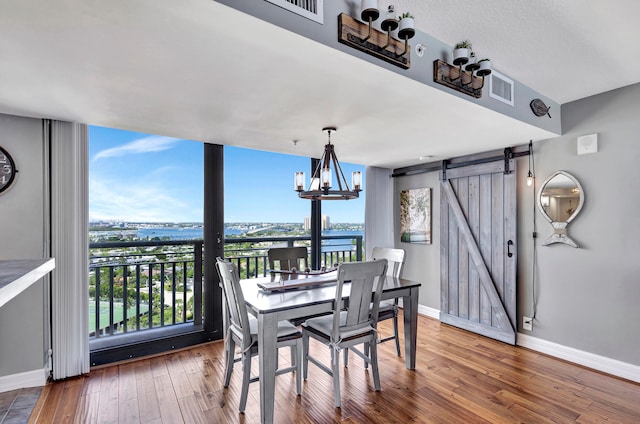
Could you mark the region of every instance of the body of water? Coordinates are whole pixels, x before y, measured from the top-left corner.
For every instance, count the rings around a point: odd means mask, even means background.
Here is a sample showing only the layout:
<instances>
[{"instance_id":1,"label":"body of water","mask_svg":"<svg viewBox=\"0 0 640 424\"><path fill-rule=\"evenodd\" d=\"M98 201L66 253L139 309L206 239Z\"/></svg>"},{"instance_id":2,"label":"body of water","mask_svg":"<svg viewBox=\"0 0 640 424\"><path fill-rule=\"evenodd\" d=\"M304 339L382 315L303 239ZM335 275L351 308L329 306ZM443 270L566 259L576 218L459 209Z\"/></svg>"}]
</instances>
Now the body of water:
<instances>
[{"instance_id":1,"label":"body of water","mask_svg":"<svg viewBox=\"0 0 640 424\"><path fill-rule=\"evenodd\" d=\"M147 228L141 228L137 230L128 230L101 232L90 232L90 236L94 234L104 236L124 236L128 234L133 235L142 240L157 238L162 239L167 238L171 240L191 240L203 238L203 229L194 227L149 227ZM347 246L351 245L351 240L340 239L336 240L323 240L323 251L328 251L347 250ZM345 231L335 230L322 231L323 236L364 236L364 231L344 230ZM239 235L246 234L246 231L230 228L225 228L225 235ZM249 233L247 237L253 236Z\"/></svg>"}]
</instances>

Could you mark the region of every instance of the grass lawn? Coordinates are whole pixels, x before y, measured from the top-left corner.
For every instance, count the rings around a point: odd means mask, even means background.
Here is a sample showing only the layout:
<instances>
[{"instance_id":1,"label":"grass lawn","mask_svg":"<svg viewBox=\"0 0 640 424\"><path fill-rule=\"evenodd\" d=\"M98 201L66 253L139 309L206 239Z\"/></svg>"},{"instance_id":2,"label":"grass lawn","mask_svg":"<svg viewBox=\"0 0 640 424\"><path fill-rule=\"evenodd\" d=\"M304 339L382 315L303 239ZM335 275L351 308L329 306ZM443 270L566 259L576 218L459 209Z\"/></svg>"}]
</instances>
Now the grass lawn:
<instances>
[{"instance_id":1,"label":"grass lawn","mask_svg":"<svg viewBox=\"0 0 640 424\"><path fill-rule=\"evenodd\" d=\"M100 301L100 328L108 327L109 323L109 301ZM114 313L113 311L114 319L114 323L117 323L123 320L123 303L119 302L113 302ZM89 308L89 334L95 331L95 301L90 301ZM135 306L127 308L127 318L135 317L136 311ZM140 304L140 311L141 315L148 311L148 304Z\"/></svg>"}]
</instances>

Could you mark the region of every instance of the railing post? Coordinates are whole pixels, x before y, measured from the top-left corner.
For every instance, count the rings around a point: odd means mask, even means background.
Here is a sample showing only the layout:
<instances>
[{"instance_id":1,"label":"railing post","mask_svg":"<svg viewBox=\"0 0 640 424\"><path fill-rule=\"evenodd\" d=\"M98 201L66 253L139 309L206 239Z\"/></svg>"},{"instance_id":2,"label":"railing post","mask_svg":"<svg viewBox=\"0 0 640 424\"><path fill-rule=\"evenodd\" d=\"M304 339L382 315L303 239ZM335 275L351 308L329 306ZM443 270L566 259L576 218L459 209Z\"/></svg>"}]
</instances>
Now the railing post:
<instances>
[{"instance_id":1,"label":"railing post","mask_svg":"<svg viewBox=\"0 0 640 424\"><path fill-rule=\"evenodd\" d=\"M96 338L100 336L100 278L100 272L101 268L97 266L95 274L95 297L96 301L95 308L95 336Z\"/></svg>"},{"instance_id":2,"label":"railing post","mask_svg":"<svg viewBox=\"0 0 640 424\"><path fill-rule=\"evenodd\" d=\"M203 241L197 241L194 245L194 285L193 289L194 305L194 325L202 325L202 284L203 276L202 272L203 256Z\"/></svg>"},{"instance_id":3,"label":"railing post","mask_svg":"<svg viewBox=\"0 0 640 424\"><path fill-rule=\"evenodd\" d=\"M362 236L356 236L356 259L359 263L360 262L363 260L362 255L362 248L363 246L362 241Z\"/></svg>"}]
</instances>

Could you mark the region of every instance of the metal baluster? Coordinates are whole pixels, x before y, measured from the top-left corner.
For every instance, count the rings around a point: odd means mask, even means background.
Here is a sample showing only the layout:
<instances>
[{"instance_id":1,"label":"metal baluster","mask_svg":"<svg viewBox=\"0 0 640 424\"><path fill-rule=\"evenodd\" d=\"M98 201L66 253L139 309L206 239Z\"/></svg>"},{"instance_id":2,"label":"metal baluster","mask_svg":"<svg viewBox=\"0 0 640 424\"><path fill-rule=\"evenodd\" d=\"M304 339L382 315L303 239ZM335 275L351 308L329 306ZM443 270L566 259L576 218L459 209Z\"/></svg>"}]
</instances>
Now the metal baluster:
<instances>
[{"instance_id":1,"label":"metal baluster","mask_svg":"<svg viewBox=\"0 0 640 424\"><path fill-rule=\"evenodd\" d=\"M96 267L95 280L96 281L95 288L95 302L96 300L95 309L95 329L94 334L97 339L100 335L100 273L101 267Z\"/></svg>"},{"instance_id":2,"label":"metal baluster","mask_svg":"<svg viewBox=\"0 0 640 424\"><path fill-rule=\"evenodd\" d=\"M164 326L165 298L165 289L164 291L165 285L165 263L161 261L160 266L160 327Z\"/></svg>"},{"instance_id":3,"label":"metal baluster","mask_svg":"<svg viewBox=\"0 0 640 424\"><path fill-rule=\"evenodd\" d=\"M150 330L153 326L152 316L153 314L153 295L152 291L153 283L153 264L149 264L148 287L148 292L149 296L148 303L148 327Z\"/></svg>"},{"instance_id":4,"label":"metal baluster","mask_svg":"<svg viewBox=\"0 0 640 424\"><path fill-rule=\"evenodd\" d=\"M136 331L140 331L140 304L141 300L140 293L140 266L138 263L136 266Z\"/></svg>"},{"instance_id":5,"label":"metal baluster","mask_svg":"<svg viewBox=\"0 0 640 424\"><path fill-rule=\"evenodd\" d=\"M176 324L176 263L172 261L172 316L172 324Z\"/></svg>"},{"instance_id":6,"label":"metal baluster","mask_svg":"<svg viewBox=\"0 0 640 424\"><path fill-rule=\"evenodd\" d=\"M128 297L127 280L128 268L125 264L122 268L123 268L123 300L122 298L123 306L123 332L126 333L127 331L128 309Z\"/></svg>"},{"instance_id":7,"label":"metal baluster","mask_svg":"<svg viewBox=\"0 0 640 424\"><path fill-rule=\"evenodd\" d=\"M112 335L114 334L114 279L113 266L109 266L109 286L110 290L109 309L109 334Z\"/></svg>"}]
</instances>

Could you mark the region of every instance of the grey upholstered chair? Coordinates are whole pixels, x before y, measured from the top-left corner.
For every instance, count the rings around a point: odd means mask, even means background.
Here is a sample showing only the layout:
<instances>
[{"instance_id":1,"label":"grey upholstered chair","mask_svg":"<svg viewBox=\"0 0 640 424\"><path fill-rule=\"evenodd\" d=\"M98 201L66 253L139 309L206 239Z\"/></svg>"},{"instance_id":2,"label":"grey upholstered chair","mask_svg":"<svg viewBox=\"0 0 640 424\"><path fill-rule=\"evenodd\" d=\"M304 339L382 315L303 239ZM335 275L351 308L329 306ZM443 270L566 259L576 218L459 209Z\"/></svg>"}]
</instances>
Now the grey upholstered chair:
<instances>
[{"instance_id":1,"label":"grey upholstered chair","mask_svg":"<svg viewBox=\"0 0 640 424\"><path fill-rule=\"evenodd\" d=\"M372 367L375 390L380 391L380 382L377 359L376 326L379 304L387 266L387 261L384 259L376 261L347 263L342 264L338 267L336 293L332 315L312 318L302 324L303 336L303 374L306 381L308 374L308 362L311 362L333 377L334 397L334 403L337 408L341 406L339 367L340 350L349 349L353 351ZM326 367L323 363L309 354L309 340L310 336L329 347L331 358L331 368ZM345 282L350 282L350 294L343 310L342 293ZM360 344L369 344L368 356L353 347Z\"/></svg>"},{"instance_id":2,"label":"grey upholstered chair","mask_svg":"<svg viewBox=\"0 0 640 424\"><path fill-rule=\"evenodd\" d=\"M303 271L308 267L307 263L308 253L306 247L288 247L284 248L272 248L267 251L270 270L290 270L296 267L296 270Z\"/></svg>"},{"instance_id":3,"label":"grey upholstered chair","mask_svg":"<svg viewBox=\"0 0 640 424\"><path fill-rule=\"evenodd\" d=\"M228 387L235 362L241 361L243 372L242 386L239 407L239 412L244 412L246 406L249 383L258 381L258 377L251 378L251 358L258 354L257 334L258 330L258 324L256 319L248 314L239 279L239 275L235 264L217 258L217 268L226 301L228 325L225 341L225 377L224 388ZM292 371L296 371L296 384L297 394L301 394L302 361L299 356L302 350L302 334L297 328L287 321L280 321L278 325L278 335L277 344L278 348L289 346L291 350L291 367L276 370L276 375ZM235 359L235 351L236 343L239 347L241 354L240 358ZM277 363L277 358L273 358L273 360Z\"/></svg>"}]
</instances>

